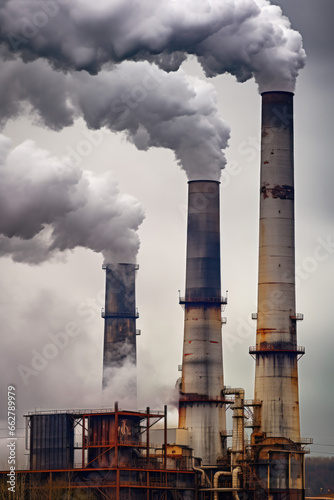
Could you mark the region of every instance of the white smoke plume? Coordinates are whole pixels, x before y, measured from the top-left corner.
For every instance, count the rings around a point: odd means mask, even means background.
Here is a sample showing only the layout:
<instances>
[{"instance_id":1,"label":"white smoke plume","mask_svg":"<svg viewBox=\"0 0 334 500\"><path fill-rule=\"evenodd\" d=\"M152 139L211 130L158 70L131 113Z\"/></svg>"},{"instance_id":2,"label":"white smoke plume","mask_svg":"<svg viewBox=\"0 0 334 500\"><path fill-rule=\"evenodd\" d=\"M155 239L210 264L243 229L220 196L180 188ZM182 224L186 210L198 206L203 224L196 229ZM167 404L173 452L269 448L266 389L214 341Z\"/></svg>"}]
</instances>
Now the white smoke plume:
<instances>
[{"instance_id":1,"label":"white smoke plume","mask_svg":"<svg viewBox=\"0 0 334 500\"><path fill-rule=\"evenodd\" d=\"M71 163L69 158L58 159L45 150L38 149L32 141L26 141L13 149L9 139L0 134L0 256L10 255L14 261L37 264L58 255L62 252L80 247L88 248L96 252L101 252L107 262L135 262L139 244L137 229L145 217L141 204L131 196L120 193L117 183L110 172L99 176L89 171L82 171Z\"/></svg>"},{"instance_id":2,"label":"white smoke plume","mask_svg":"<svg viewBox=\"0 0 334 500\"><path fill-rule=\"evenodd\" d=\"M300 34L292 29L289 20L284 17L280 8L270 4L269 0L232 0L228 2L217 0L185 0L181 2L169 0L137 2L133 0L105 0L98 3L85 0L5 0L0 8L1 43L13 53L19 53L26 62L40 57L47 58L55 67L65 69L86 70L91 73L97 73L102 67L128 59L140 59L155 60L165 71L176 70L189 53L197 56L208 77L227 72L233 74L242 83L253 76L259 85L260 91L271 90L286 90L293 91L298 73L305 63L305 55Z\"/></svg>"},{"instance_id":3,"label":"white smoke plume","mask_svg":"<svg viewBox=\"0 0 334 500\"><path fill-rule=\"evenodd\" d=\"M189 179L219 179L221 170L225 165L225 157L222 150L226 148L230 133L230 129L218 115L216 91L212 85L197 78L188 78L182 69L174 73L167 73L146 62L123 62L111 71L92 76L85 72L63 74L52 70L50 66L41 60L26 64L19 60L0 62L0 119L3 124L10 118L26 111L28 103L36 119L51 128L58 130L72 123L76 117L83 116L89 128L98 129L104 126L115 132L125 131L128 139L140 150L146 150L151 147L159 147L171 149L175 154L177 161L186 171ZM15 81L15 85L8 84Z\"/></svg>"},{"instance_id":4,"label":"white smoke plume","mask_svg":"<svg viewBox=\"0 0 334 500\"><path fill-rule=\"evenodd\" d=\"M113 407L115 402L117 401L121 408L131 409L135 410L137 407L137 392L136 388L137 384L137 369L136 364L132 362L131 358L129 356L123 360L122 366L104 368L104 380L106 385L103 390L102 399L103 406L109 408Z\"/></svg>"}]
</instances>

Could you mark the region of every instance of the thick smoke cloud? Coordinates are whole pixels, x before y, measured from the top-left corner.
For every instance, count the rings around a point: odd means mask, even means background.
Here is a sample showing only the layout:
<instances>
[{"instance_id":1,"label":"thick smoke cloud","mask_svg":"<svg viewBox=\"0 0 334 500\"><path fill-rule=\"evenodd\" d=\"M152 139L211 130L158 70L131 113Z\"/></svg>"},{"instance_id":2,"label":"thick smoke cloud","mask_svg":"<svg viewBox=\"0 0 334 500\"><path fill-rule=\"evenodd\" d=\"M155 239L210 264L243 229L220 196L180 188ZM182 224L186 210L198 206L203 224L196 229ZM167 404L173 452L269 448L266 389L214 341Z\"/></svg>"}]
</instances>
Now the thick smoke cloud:
<instances>
[{"instance_id":1,"label":"thick smoke cloud","mask_svg":"<svg viewBox=\"0 0 334 500\"><path fill-rule=\"evenodd\" d=\"M136 231L144 218L143 208L137 200L130 196L120 193L116 182L110 173L97 175L89 171L82 171L72 164L69 158L59 159L51 156L48 151L38 149L32 141L27 141L12 149L10 140L0 134L0 210L1 214L0 229L0 256L10 255L14 261L37 264L57 255L61 252L79 247L89 248L95 252L101 252L107 262L135 262L139 244L139 238Z\"/></svg>"},{"instance_id":2,"label":"thick smoke cloud","mask_svg":"<svg viewBox=\"0 0 334 500\"><path fill-rule=\"evenodd\" d=\"M70 124L80 115L84 118L89 128L98 129L104 126L115 132L125 131L128 139L140 150L146 150L151 147L163 147L174 151L177 161L186 171L189 179L219 179L221 170L225 165L225 158L222 150L226 148L230 132L229 128L218 115L216 93L213 86L199 79L187 77L181 68L177 73L167 73L146 62L124 62L109 72L102 72L94 77L85 72L70 74L52 71L51 67L41 60L26 64L19 60L0 62L0 119L3 124L10 118L27 111L27 103L34 112L35 119L53 129L58 130ZM11 80L16 85L8 85Z\"/></svg>"},{"instance_id":3,"label":"thick smoke cloud","mask_svg":"<svg viewBox=\"0 0 334 500\"><path fill-rule=\"evenodd\" d=\"M239 82L244 82L253 76L259 87L260 92L278 90L293 91L299 71L304 67L306 56L302 44L302 38L299 33L291 29L290 21L282 13L280 7L272 5L266 0L256 0L258 11L257 15L245 17L241 25L235 23L226 27L202 42L196 49L196 53L206 75L210 77L227 72L235 76Z\"/></svg>"},{"instance_id":4,"label":"thick smoke cloud","mask_svg":"<svg viewBox=\"0 0 334 500\"><path fill-rule=\"evenodd\" d=\"M299 70L304 66L305 55L300 34L291 29L289 20L283 16L280 8L271 4L266 0L236 0L225 2L218 0L177 1L171 0L136 2L132 0L93 2L86 0L6 0L0 10L0 23L2 27L0 42L13 53L19 53L26 62L41 57L46 58L56 67L64 69L86 70L91 73L98 73L103 65L116 63L128 59L138 60L145 59L157 62L165 71L176 70L189 53L197 56L207 76L212 76L227 72L233 74L242 83L253 76L259 85L260 91L271 90L293 90Z\"/></svg>"}]
</instances>

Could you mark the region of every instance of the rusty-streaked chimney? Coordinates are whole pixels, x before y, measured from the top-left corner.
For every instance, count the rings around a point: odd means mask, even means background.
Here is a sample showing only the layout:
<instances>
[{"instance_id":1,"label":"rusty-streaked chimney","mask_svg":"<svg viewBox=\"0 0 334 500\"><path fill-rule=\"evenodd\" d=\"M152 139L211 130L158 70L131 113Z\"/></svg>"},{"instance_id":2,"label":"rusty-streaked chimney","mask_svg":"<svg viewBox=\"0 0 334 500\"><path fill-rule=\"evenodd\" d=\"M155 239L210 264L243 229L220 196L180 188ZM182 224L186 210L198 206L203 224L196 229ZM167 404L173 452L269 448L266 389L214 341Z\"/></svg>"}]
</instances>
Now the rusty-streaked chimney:
<instances>
[{"instance_id":1,"label":"rusty-streaked chimney","mask_svg":"<svg viewBox=\"0 0 334 500\"><path fill-rule=\"evenodd\" d=\"M295 296L295 240L294 217L294 162L293 139L293 94L289 92L263 92L262 97L262 131L261 154L259 260L257 325L256 346L250 348L250 352L256 359L255 382L255 400L262 401L261 415L256 416L257 424L253 437L253 444L258 444L258 462L260 466L259 476L265 477L266 486L270 492L277 491L293 494L293 498L303 498L303 452L301 447L300 430L297 361L304 352L303 348L297 346L296 321L303 316L296 313Z\"/></svg>"},{"instance_id":2,"label":"rusty-streaked chimney","mask_svg":"<svg viewBox=\"0 0 334 500\"><path fill-rule=\"evenodd\" d=\"M227 302L221 296L220 241L220 220L219 181L188 181L188 204L187 254L186 271L186 286L185 297L180 299L180 303L184 305L185 311L183 357L179 405L179 428L189 428L190 444L194 450L194 455L203 459L203 464L216 464L217 458L222 455L221 435L225 436L226 430L225 410L223 404L223 373L221 319L221 306Z\"/></svg>"},{"instance_id":3,"label":"rusty-streaked chimney","mask_svg":"<svg viewBox=\"0 0 334 500\"><path fill-rule=\"evenodd\" d=\"M116 370L122 368L126 362L136 366L136 320L138 316L135 299L135 273L138 268L135 264L120 263L118 264L109 264L102 266L106 271L106 284L105 307L101 314L105 321L104 336L103 369L103 387L105 388L112 383L112 377ZM130 380L130 386L126 388L133 399L137 394L137 381L135 376Z\"/></svg>"}]
</instances>

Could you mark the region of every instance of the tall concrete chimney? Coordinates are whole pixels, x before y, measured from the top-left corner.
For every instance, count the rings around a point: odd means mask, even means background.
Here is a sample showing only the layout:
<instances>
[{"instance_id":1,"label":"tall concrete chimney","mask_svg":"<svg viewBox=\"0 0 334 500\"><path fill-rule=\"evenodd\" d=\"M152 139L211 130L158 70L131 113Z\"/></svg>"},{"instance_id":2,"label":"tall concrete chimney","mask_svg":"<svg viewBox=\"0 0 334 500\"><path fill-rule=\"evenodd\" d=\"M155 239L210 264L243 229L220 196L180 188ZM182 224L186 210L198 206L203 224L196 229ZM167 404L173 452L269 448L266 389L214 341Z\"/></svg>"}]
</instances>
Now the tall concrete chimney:
<instances>
[{"instance_id":1,"label":"tall concrete chimney","mask_svg":"<svg viewBox=\"0 0 334 500\"><path fill-rule=\"evenodd\" d=\"M139 268L134 264L121 264L108 264L102 267L106 270L106 284L105 307L101 314L105 321L104 336L103 371L103 387L106 388L111 381L114 371L124 366L124 362L129 362L136 366L136 321L138 315L135 303L135 271ZM129 382L127 389L131 397L135 398L137 394L137 382L135 374Z\"/></svg>"},{"instance_id":2,"label":"tall concrete chimney","mask_svg":"<svg viewBox=\"0 0 334 500\"><path fill-rule=\"evenodd\" d=\"M289 92L263 92L262 97L262 127L260 193L259 273L258 282L258 300L256 346L250 348L250 352L256 359L255 382L255 400L262 401L261 415L257 415L253 443L261 444L258 463L272 462L269 470L265 464L260 476L266 476L266 486L271 490L295 492L293 498L301 498L303 486L303 452L300 446L300 429L297 362L304 352L303 348L297 346L296 321L303 316L296 314L295 297L295 246L294 213L294 163L293 140L293 94Z\"/></svg>"},{"instance_id":3,"label":"tall concrete chimney","mask_svg":"<svg viewBox=\"0 0 334 500\"><path fill-rule=\"evenodd\" d=\"M202 458L205 465L214 465L222 452L221 436L226 433L226 420L222 394L223 388L223 373L221 319L221 306L227 302L221 296L219 186L219 181L189 181L186 277L186 286L185 297L180 299L180 303L184 305L185 311L182 375L179 404L179 428L188 428L191 443L195 456Z\"/></svg>"}]
</instances>

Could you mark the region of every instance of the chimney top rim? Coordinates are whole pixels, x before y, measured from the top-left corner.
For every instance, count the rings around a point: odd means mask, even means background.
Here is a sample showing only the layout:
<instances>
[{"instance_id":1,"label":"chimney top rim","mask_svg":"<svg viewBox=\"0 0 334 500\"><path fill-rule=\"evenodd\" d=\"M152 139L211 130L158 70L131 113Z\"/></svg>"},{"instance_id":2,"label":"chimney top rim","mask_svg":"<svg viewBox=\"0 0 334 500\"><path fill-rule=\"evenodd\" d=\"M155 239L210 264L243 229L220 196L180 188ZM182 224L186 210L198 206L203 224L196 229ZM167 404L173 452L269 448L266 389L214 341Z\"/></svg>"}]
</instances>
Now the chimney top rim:
<instances>
[{"instance_id":1,"label":"chimney top rim","mask_svg":"<svg viewBox=\"0 0 334 500\"><path fill-rule=\"evenodd\" d=\"M196 179L194 180L190 180L189 179L188 184L196 182L203 182L208 183L206 182L211 182L219 184L222 183L218 180L208 179Z\"/></svg>"},{"instance_id":2,"label":"chimney top rim","mask_svg":"<svg viewBox=\"0 0 334 500\"><path fill-rule=\"evenodd\" d=\"M262 96L266 94L289 94L294 96L295 95L294 92L288 91L277 91L273 90L271 91L267 91L261 92L261 96Z\"/></svg>"},{"instance_id":3,"label":"chimney top rim","mask_svg":"<svg viewBox=\"0 0 334 500\"><path fill-rule=\"evenodd\" d=\"M102 266L102 270L116 268L120 266L134 266L137 271L139 269L139 265L135 263L120 262L114 263L108 262L110 263L104 263Z\"/></svg>"}]
</instances>

